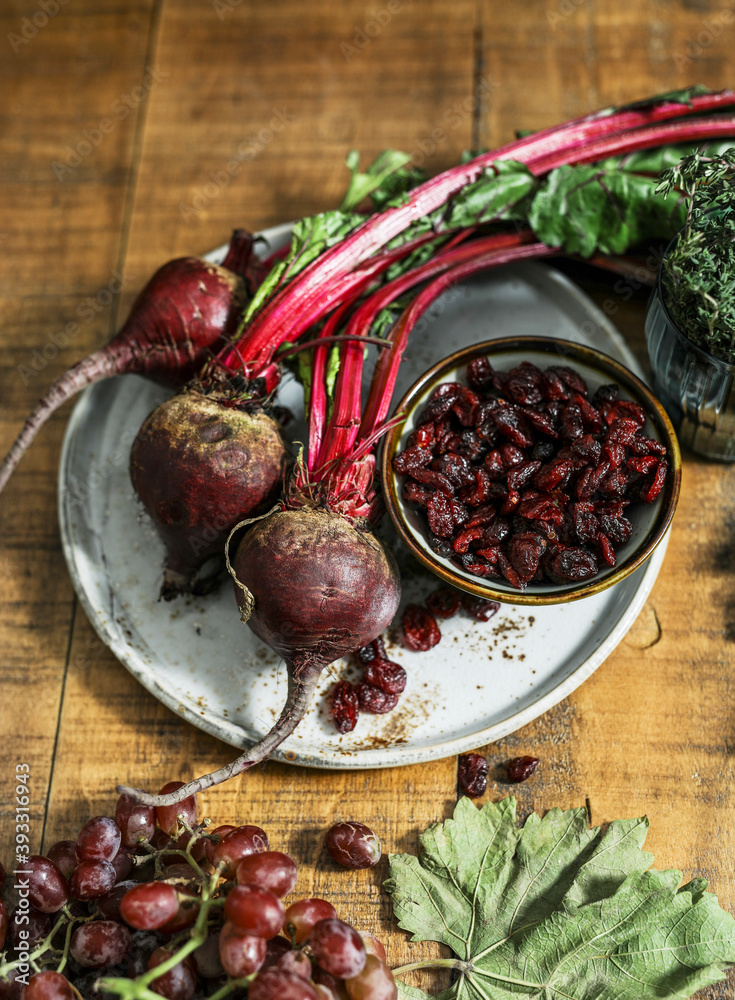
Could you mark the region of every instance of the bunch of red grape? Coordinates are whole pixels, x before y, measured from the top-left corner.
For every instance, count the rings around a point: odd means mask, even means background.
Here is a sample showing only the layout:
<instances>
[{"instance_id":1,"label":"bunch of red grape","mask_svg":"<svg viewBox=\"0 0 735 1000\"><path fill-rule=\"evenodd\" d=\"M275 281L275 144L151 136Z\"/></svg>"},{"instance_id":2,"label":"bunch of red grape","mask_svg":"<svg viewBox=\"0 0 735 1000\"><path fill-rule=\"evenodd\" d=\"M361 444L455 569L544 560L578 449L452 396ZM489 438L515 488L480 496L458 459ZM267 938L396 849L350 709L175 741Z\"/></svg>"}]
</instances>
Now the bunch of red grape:
<instances>
[{"instance_id":1,"label":"bunch of red grape","mask_svg":"<svg viewBox=\"0 0 735 1000\"><path fill-rule=\"evenodd\" d=\"M208 821L198 824L193 796L175 806L152 809L122 795L114 817L101 816L90 819L74 841L59 841L43 856L29 856L16 880L27 887L27 898L10 913L0 898L0 1000L114 1000L115 996L143 1000L153 992L170 1000L212 997L263 1000L395 1000L398 992L380 940L339 920L333 906L324 899L300 899L285 906L282 900L296 887L297 867L289 855L270 850L267 834L256 825L221 826L209 832ZM371 837L360 838L379 859L379 841L365 828ZM343 850L342 864L360 866ZM175 781L163 787L162 794L182 786ZM0 865L0 890L5 877ZM22 972L30 963L30 977Z\"/></svg>"}]
</instances>

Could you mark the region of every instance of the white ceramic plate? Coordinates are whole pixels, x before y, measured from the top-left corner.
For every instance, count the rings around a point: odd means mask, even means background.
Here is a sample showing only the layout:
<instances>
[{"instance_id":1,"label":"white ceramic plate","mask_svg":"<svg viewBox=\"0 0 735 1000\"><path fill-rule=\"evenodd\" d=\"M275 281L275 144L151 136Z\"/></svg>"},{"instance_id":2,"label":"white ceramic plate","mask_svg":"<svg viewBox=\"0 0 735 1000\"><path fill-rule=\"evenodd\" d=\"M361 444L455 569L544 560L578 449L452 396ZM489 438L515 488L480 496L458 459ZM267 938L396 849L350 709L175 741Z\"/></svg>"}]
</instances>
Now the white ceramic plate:
<instances>
[{"instance_id":1,"label":"white ceramic plate","mask_svg":"<svg viewBox=\"0 0 735 1000\"><path fill-rule=\"evenodd\" d=\"M128 475L128 451L142 421L166 393L137 376L125 376L92 386L79 399L67 428L60 468L60 520L63 548L78 595L99 636L139 681L176 714L238 748L258 739L270 728L285 699L285 665L239 621L229 584L212 596L157 602L164 550L133 492ZM388 641L389 657L405 666L409 682L396 710L385 716L362 715L354 732L340 736L331 721L328 693L338 677L358 677L357 667L339 661L326 671L311 710L297 730L273 756L282 760L329 768L373 768L420 762L463 752L513 732L566 697L598 667L626 634L650 593L665 554L665 539L644 567L612 589L572 604L535 608L506 605L486 624L461 615L441 624L443 640L429 652L415 653L400 647L397 627ZM498 336L549 335L588 344L619 360L641 376L640 369L619 333L578 288L556 270L533 263L505 267L457 287L440 299L412 336L395 392L396 401L432 363L468 344ZM422 601L439 583L406 554L385 518L381 530L400 562L404 583L404 603ZM292 381L282 385L281 402L299 412L302 405L300 388ZM288 239L288 226L265 232L272 249Z\"/></svg>"}]
</instances>

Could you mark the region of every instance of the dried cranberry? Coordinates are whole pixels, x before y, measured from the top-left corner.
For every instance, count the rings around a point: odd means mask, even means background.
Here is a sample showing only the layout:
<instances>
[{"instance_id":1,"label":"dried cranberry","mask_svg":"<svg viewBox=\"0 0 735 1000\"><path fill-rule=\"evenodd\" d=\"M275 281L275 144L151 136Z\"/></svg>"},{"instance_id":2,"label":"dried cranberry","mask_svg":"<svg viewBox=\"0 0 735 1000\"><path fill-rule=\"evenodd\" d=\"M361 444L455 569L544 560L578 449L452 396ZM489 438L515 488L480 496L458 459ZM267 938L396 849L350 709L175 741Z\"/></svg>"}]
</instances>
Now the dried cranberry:
<instances>
[{"instance_id":1,"label":"dried cranberry","mask_svg":"<svg viewBox=\"0 0 735 1000\"><path fill-rule=\"evenodd\" d=\"M470 362L467 367L467 381L471 388L477 392L485 390L492 383L493 369L489 359L485 358L477 358Z\"/></svg>"},{"instance_id":2,"label":"dried cranberry","mask_svg":"<svg viewBox=\"0 0 735 1000\"><path fill-rule=\"evenodd\" d=\"M508 471L507 478L507 483L509 488L515 490L521 490L530 483L534 476L540 469L542 462L537 461L524 461Z\"/></svg>"},{"instance_id":3,"label":"dried cranberry","mask_svg":"<svg viewBox=\"0 0 735 1000\"><path fill-rule=\"evenodd\" d=\"M360 663L365 666L377 659L386 659L385 648L382 638L378 637L366 646L360 648L356 651L356 655Z\"/></svg>"},{"instance_id":4,"label":"dried cranberry","mask_svg":"<svg viewBox=\"0 0 735 1000\"><path fill-rule=\"evenodd\" d=\"M508 781L514 783L519 783L528 779L536 770L539 763L539 759L531 756L520 756L510 760L507 765L507 771Z\"/></svg>"},{"instance_id":5,"label":"dried cranberry","mask_svg":"<svg viewBox=\"0 0 735 1000\"><path fill-rule=\"evenodd\" d=\"M452 536L456 527L462 524L467 520L468 514L467 509L458 501L453 498L449 498L437 491L427 504L427 515L429 526L432 534L440 538L448 538Z\"/></svg>"},{"instance_id":6,"label":"dried cranberry","mask_svg":"<svg viewBox=\"0 0 735 1000\"><path fill-rule=\"evenodd\" d=\"M439 642L441 635L437 622L428 610L418 605L408 604L402 616L402 622L405 642L409 649L417 651L427 651Z\"/></svg>"},{"instance_id":7,"label":"dried cranberry","mask_svg":"<svg viewBox=\"0 0 735 1000\"><path fill-rule=\"evenodd\" d=\"M640 493L640 499L646 503L651 503L655 501L661 492L665 482L668 469L668 461L664 458L660 458L657 469L645 484Z\"/></svg>"},{"instance_id":8,"label":"dried cranberry","mask_svg":"<svg viewBox=\"0 0 735 1000\"><path fill-rule=\"evenodd\" d=\"M500 602L489 600L471 595L465 594L462 597L462 607L469 615L479 621L486 622L498 612L500 608Z\"/></svg>"},{"instance_id":9,"label":"dried cranberry","mask_svg":"<svg viewBox=\"0 0 735 1000\"><path fill-rule=\"evenodd\" d=\"M435 420L442 417L449 412L453 403L463 388L459 383L453 382L448 382L440 385L433 391L422 413L422 421Z\"/></svg>"},{"instance_id":10,"label":"dried cranberry","mask_svg":"<svg viewBox=\"0 0 735 1000\"><path fill-rule=\"evenodd\" d=\"M571 393L578 393L586 398L588 395L588 389L586 383L579 374L572 369L562 366L551 366L547 371L552 373L558 377Z\"/></svg>"},{"instance_id":11,"label":"dried cranberry","mask_svg":"<svg viewBox=\"0 0 735 1000\"><path fill-rule=\"evenodd\" d=\"M436 589L431 593L426 600L427 608L435 618L447 619L452 617L459 611L461 600L459 592L453 588L447 587Z\"/></svg>"},{"instance_id":12,"label":"dried cranberry","mask_svg":"<svg viewBox=\"0 0 735 1000\"><path fill-rule=\"evenodd\" d=\"M583 549L574 547L567 547L556 553L552 563L552 571L557 580L564 582L580 582L590 578L598 572L598 566L592 554Z\"/></svg>"},{"instance_id":13,"label":"dried cranberry","mask_svg":"<svg viewBox=\"0 0 735 1000\"><path fill-rule=\"evenodd\" d=\"M332 712L338 731L343 734L352 731L355 727L359 714L359 705L357 693L351 683L343 680L336 683L332 696Z\"/></svg>"},{"instance_id":14,"label":"dried cranberry","mask_svg":"<svg viewBox=\"0 0 735 1000\"><path fill-rule=\"evenodd\" d=\"M370 714L386 714L394 709L399 699L399 693L390 694L379 688L365 681L358 684L356 690L360 709Z\"/></svg>"},{"instance_id":15,"label":"dried cranberry","mask_svg":"<svg viewBox=\"0 0 735 1000\"><path fill-rule=\"evenodd\" d=\"M369 684L378 688L388 694L399 694L405 689L407 678L406 672L400 664L384 659L376 659L366 665L364 672L365 681Z\"/></svg>"},{"instance_id":16,"label":"dried cranberry","mask_svg":"<svg viewBox=\"0 0 735 1000\"><path fill-rule=\"evenodd\" d=\"M502 406L493 413L493 419L500 433L519 448L528 448L534 444L534 440L531 427L526 419L515 406Z\"/></svg>"},{"instance_id":17,"label":"dried cranberry","mask_svg":"<svg viewBox=\"0 0 735 1000\"><path fill-rule=\"evenodd\" d=\"M403 496L407 503L416 508L426 507L434 492L429 488L412 481L406 481L403 486Z\"/></svg>"},{"instance_id":18,"label":"dried cranberry","mask_svg":"<svg viewBox=\"0 0 735 1000\"><path fill-rule=\"evenodd\" d=\"M458 767L458 779L460 790L469 797L478 797L483 795L487 787L488 763L485 757L477 753L459 756Z\"/></svg>"},{"instance_id":19,"label":"dried cranberry","mask_svg":"<svg viewBox=\"0 0 735 1000\"><path fill-rule=\"evenodd\" d=\"M429 449L416 446L404 450L396 455L393 459L393 467L395 471L401 474L412 474L414 470L424 468L428 466L432 459L432 453Z\"/></svg>"},{"instance_id":20,"label":"dried cranberry","mask_svg":"<svg viewBox=\"0 0 735 1000\"><path fill-rule=\"evenodd\" d=\"M450 479L442 473L430 469L422 468L415 468L411 474L415 480L423 485L429 486L449 497L454 496L454 487Z\"/></svg>"},{"instance_id":21,"label":"dried cranberry","mask_svg":"<svg viewBox=\"0 0 735 1000\"><path fill-rule=\"evenodd\" d=\"M538 569L540 560L546 548L546 540L536 532L527 531L515 534L510 541L508 548L509 559L522 584L526 584L532 580Z\"/></svg>"}]
</instances>

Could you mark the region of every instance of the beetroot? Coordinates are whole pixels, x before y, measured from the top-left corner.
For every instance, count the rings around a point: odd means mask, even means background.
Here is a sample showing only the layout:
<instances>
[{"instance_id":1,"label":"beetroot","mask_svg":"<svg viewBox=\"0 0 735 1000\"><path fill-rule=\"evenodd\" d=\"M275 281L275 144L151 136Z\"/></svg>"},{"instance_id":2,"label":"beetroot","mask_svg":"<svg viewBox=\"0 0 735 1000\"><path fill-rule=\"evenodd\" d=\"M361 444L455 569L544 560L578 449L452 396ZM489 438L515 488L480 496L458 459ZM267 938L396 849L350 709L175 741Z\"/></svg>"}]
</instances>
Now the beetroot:
<instances>
[{"instance_id":1,"label":"beetroot","mask_svg":"<svg viewBox=\"0 0 735 1000\"><path fill-rule=\"evenodd\" d=\"M43 424L66 401L87 386L112 376L135 372L172 387L180 387L201 370L203 364L232 337L247 301L248 291L244 277L250 278L253 237L244 230L236 230L222 267L192 256L176 259L161 267L139 294L123 327L109 343L72 367L51 386L32 412L0 468L0 491L4 487L17 464Z\"/></svg>"},{"instance_id":2,"label":"beetroot","mask_svg":"<svg viewBox=\"0 0 735 1000\"><path fill-rule=\"evenodd\" d=\"M161 596L168 600L185 591L204 592L216 578L228 533L237 522L265 510L279 495L283 480L286 452L278 423L260 407L250 410L237 400L218 393L204 394L191 388L163 403L147 418L137 436L131 452L131 478L135 488L166 547L167 554ZM217 560L209 574L197 575L216 556Z\"/></svg>"},{"instance_id":3,"label":"beetroot","mask_svg":"<svg viewBox=\"0 0 735 1000\"><path fill-rule=\"evenodd\" d=\"M315 506L274 512L248 528L231 564L238 583L237 595L242 617L259 638L270 644L286 661L289 685L286 705L269 733L230 764L163 796L150 795L134 789L119 789L140 801L154 805L171 804L244 771L265 758L291 734L303 717L325 666L353 650L370 642L390 624L397 610L400 597L399 573L392 556L363 524L352 523L341 515Z\"/></svg>"}]
</instances>

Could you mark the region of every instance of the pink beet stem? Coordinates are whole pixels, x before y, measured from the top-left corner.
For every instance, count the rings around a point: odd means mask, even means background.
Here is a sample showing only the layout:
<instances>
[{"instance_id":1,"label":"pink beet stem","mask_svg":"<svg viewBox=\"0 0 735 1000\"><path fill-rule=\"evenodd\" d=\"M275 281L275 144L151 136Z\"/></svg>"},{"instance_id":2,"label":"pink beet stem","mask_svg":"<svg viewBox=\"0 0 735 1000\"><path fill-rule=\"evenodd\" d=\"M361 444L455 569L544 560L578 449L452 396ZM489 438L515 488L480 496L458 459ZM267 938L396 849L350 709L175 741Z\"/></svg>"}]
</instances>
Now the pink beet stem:
<instances>
[{"instance_id":1,"label":"pink beet stem","mask_svg":"<svg viewBox=\"0 0 735 1000\"><path fill-rule=\"evenodd\" d=\"M219 364L230 370L240 370L248 378L256 377L261 367L269 362L280 345L288 340L295 340L307 329L322 319L325 314L345 301L352 301L363 287L389 268L392 263L406 256L414 250L437 238L437 234L429 232L399 247L357 261L355 267L347 272L339 272L334 275L334 288L313 288L305 301L296 305L290 303L289 292L300 283L301 276L309 273L320 258L309 266L290 284L276 292L264 308L270 309L272 305L283 312L280 323L263 335L254 320L234 343L223 350L218 357ZM295 337L289 336L295 327L286 323L286 317L290 315L293 307L304 311L300 313L297 325L298 333Z\"/></svg>"},{"instance_id":2,"label":"pink beet stem","mask_svg":"<svg viewBox=\"0 0 735 1000\"><path fill-rule=\"evenodd\" d=\"M616 138L606 156L642 147L634 141L635 129L653 122L732 105L735 101L734 92L725 92L693 98L688 105L665 101L651 107L611 113L603 111L516 141L444 172L411 191L403 205L372 216L351 235L324 253L270 300L253 320L247 332L248 346L247 353L252 363L246 366L245 375L257 369L273 340L296 340L307 326L319 319L319 305L334 296L350 270L370 257L414 222L438 208L466 184L476 180L494 161L515 158L540 173L539 163L545 162L545 171L558 163L588 162L586 142L614 133ZM690 122L683 122L677 139L685 141ZM641 145L658 145L649 131L650 139ZM713 127L712 136L727 132Z\"/></svg>"},{"instance_id":3,"label":"pink beet stem","mask_svg":"<svg viewBox=\"0 0 735 1000\"><path fill-rule=\"evenodd\" d=\"M471 259L482 253L516 245L534 239L529 230L521 233L501 233L443 250L424 264L381 288L362 304L352 317L347 328L348 334L356 335L361 331L367 332L379 311L410 288L467 259ZM326 467L350 452L360 430L360 390L364 352L363 345L356 343L348 346L342 354L339 379L336 391L332 419L324 437L323 451L314 462L315 467Z\"/></svg>"},{"instance_id":4,"label":"pink beet stem","mask_svg":"<svg viewBox=\"0 0 735 1000\"><path fill-rule=\"evenodd\" d=\"M561 151L551 153L534 161L533 167L534 172L545 173L572 162L576 164L592 163L614 156L646 148L732 136L735 132L735 117L720 117L709 119L693 119L682 122L671 122L640 129L631 134L604 136L586 145L572 161Z\"/></svg>"},{"instance_id":5,"label":"pink beet stem","mask_svg":"<svg viewBox=\"0 0 735 1000\"><path fill-rule=\"evenodd\" d=\"M328 353L326 347L321 347L314 350L312 361L312 373L309 403L309 438L307 460L307 467L311 471L313 464L314 457L318 455L326 422L327 408L327 394L324 380ZM349 301L344 303L332 313L325 323L320 336L331 337L333 330L338 329L344 315L351 305Z\"/></svg>"},{"instance_id":6,"label":"pink beet stem","mask_svg":"<svg viewBox=\"0 0 735 1000\"><path fill-rule=\"evenodd\" d=\"M150 806L168 806L176 804L188 797L220 783L247 770L267 757L293 732L304 716L319 681L324 664L320 661L313 660L304 662L301 666L288 665L288 695L282 712L271 730L260 740L227 765L199 778L191 780L175 791L162 795L153 795L140 789L124 786L117 786L118 793L131 795L135 800Z\"/></svg>"},{"instance_id":7,"label":"pink beet stem","mask_svg":"<svg viewBox=\"0 0 735 1000\"><path fill-rule=\"evenodd\" d=\"M559 248L549 247L538 241L524 245L496 250L491 250L473 260L467 260L442 274L421 291L407 307L396 325L391 352L383 355L379 360L370 394L374 401L361 427L361 432L374 438L376 430L385 419L389 410L399 367L410 331L423 313L448 287L483 270L523 259L554 255L559 252Z\"/></svg>"},{"instance_id":8,"label":"pink beet stem","mask_svg":"<svg viewBox=\"0 0 735 1000\"><path fill-rule=\"evenodd\" d=\"M119 350L111 350L109 345L94 352L67 371L51 385L29 416L0 467L0 491L4 488L16 466L40 429L57 408L85 387L112 376L121 374L128 370L129 355Z\"/></svg>"}]
</instances>

